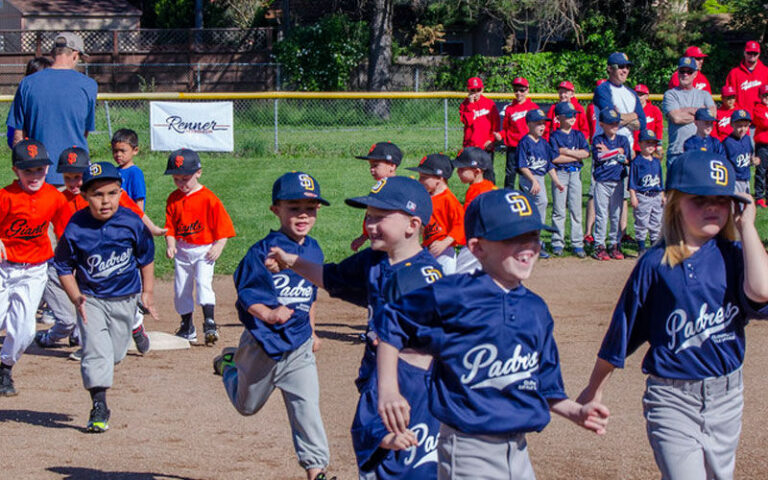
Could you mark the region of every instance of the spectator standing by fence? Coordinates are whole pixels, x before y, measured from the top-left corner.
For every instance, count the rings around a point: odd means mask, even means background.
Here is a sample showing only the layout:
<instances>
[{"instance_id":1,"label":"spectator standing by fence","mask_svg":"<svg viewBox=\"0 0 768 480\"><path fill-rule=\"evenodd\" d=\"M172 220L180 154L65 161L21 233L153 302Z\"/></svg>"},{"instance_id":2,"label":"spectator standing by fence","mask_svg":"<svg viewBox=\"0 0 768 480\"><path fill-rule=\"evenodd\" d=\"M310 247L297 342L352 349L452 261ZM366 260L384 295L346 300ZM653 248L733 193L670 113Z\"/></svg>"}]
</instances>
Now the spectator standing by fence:
<instances>
[{"instance_id":1,"label":"spectator standing by fence","mask_svg":"<svg viewBox=\"0 0 768 480\"><path fill-rule=\"evenodd\" d=\"M687 48L684 54L685 57L690 57L694 59L697 65L697 69L694 73L693 77L693 88L706 91L711 94L712 93L711 86L708 80L701 71L704 63L704 58L708 57L698 46L692 46ZM672 89L680 85L678 70L676 70L670 79L668 89Z\"/></svg>"},{"instance_id":2,"label":"spectator standing by fence","mask_svg":"<svg viewBox=\"0 0 768 480\"><path fill-rule=\"evenodd\" d=\"M463 147L476 147L489 151L493 160L493 153L496 142L501 141L500 129L500 115L494 102L488 98L482 95L484 87L482 80L478 77L472 77L467 82L468 95L459 108L461 122L464 126L464 134ZM484 172L486 179L495 183L495 175L492 168Z\"/></svg>"},{"instance_id":3,"label":"spectator standing by fence","mask_svg":"<svg viewBox=\"0 0 768 480\"><path fill-rule=\"evenodd\" d=\"M748 41L745 46L742 62L730 71L726 80L726 85L729 85L736 89L737 104L741 108L746 110L752 114L755 103L759 101L758 93L761 85L768 83L768 68L759 60L761 49L760 44L755 41Z\"/></svg>"},{"instance_id":4,"label":"spectator standing by fence","mask_svg":"<svg viewBox=\"0 0 768 480\"><path fill-rule=\"evenodd\" d=\"M617 134L626 137L631 148L634 142L633 131L646 128L646 121L645 114L637 94L630 88L625 85L632 64L626 54L619 52L614 52L607 58L607 65L608 81L601 84L595 88L593 102L595 106L595 112L598 117L600 111L613 108L620 114L620 127ZM603 133L599 127L595 134Z\"/></svg>"},{"instance_id":5,"label":"spectator standing by fence","mask_svg":"<svg viewBox=\"0 0 768 480\"><path fill-rule=\"evenodd\" d=\"M514 189L515 181L517 170L516 150L521 139L528 134L528 127L525 118L528 111L537 109L540 107L528 97L529 87L529 83L527 79L523 77L517 77L513 79L512 85L515 95L515 99L505 107L504 112L502 135L506 148L506 158L504 188Z\"/></svg>"}]
</instances>

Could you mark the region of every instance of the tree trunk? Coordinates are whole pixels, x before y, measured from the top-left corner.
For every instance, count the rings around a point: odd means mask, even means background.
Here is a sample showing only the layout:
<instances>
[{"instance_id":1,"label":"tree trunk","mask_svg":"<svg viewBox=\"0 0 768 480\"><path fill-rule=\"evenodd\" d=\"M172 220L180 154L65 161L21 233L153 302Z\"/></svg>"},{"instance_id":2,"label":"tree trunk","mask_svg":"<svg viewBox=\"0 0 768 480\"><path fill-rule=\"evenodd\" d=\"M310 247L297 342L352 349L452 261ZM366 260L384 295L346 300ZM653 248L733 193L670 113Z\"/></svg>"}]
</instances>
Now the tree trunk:
<instances>
[{"instance_id":1,"label":"tree trunk","mask_svg":"<svg viewBox=\"0 0 768 480\"><path fill-rule=\"evenodd\" d=\"M388 91L391 79L392 51L392 32L393 0L373 0L368 73L368 91ZM390 102L386 99L373 99L366 102L366 109L368 113L383 119L388 119L390 115Z\"/></svg>"}]
</instances>

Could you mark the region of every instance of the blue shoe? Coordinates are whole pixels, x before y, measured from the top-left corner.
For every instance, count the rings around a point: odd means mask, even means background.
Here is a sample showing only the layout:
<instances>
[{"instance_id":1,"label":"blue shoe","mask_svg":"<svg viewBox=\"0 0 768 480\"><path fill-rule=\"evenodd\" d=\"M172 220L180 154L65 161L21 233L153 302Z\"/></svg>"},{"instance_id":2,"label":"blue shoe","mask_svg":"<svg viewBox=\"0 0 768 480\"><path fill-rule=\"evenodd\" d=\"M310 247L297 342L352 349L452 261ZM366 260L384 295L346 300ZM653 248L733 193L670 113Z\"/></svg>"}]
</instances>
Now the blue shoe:
<instances>
[{"instance_id":1,"label":"blue shoe","mask_svg":"<svg viewBox=\"0 0 768 480\"><path fill-rule=\"evenodd\" d=\"M579 258L584 258L586 257L586 253L584 249L580 247L576 247L572 249L574 254L575 255Z\"/></svg>"},{"instance_id":2,"label":"blue shoe","mask_svg":"<svg viewBox=\"0 0 768 480\"><path fill-rule=\"evenodd\" d=\"M563 255L563 248L561 247L554 247L552 251L552 253L554 256L558 256L558 257Z\"/></svg>"},{"instance_id":3,"label":"blue shoe","mask_svg":"<svg viewBox=\"0 0 768 480\"><path fill-rule=\"evenodd\" d=\"M547 259L551 257L550 256L542 247L542 249L540 252L539 257L543 259Z\"/></svg>"}]
</instances>

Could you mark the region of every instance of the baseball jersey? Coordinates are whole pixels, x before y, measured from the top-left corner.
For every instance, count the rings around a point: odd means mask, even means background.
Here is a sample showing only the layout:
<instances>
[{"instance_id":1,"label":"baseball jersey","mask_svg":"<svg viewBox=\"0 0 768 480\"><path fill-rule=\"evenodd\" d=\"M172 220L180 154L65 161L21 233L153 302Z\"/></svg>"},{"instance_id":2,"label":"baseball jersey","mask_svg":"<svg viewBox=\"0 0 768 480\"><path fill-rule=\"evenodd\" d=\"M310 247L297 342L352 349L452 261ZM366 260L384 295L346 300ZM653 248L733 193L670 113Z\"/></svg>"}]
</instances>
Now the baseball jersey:
<instances>
[{"instance_id":1,"label":"baseball jersey","mask_svg":"<svg viewBox=\"0 0 768 480\"><path fill-rule=\"evenodd\" d=\"M169 195L166 205L166 221L165 226L168 230L165 236L172 236L191 244L200 245L210 244L222 238L230 238L235 236L235 230L231 219L219 198L207 187L203 187L195 192L187 194L177 189Z\"/></svg>"},{"instance_id":2,"label":"baseball jersey","mask_svg":"<svg viewBox=\"0 0 768 480\"><path fill-rule=\"evenodd\" d=\"M280 231L271 231L266 237L253 245L238 265L233 277L237 293L236 309L241 322L269 356L275 360L281 359L284 353L295 350L311 337L312 330L309 318L310 309L316 299L317 287L293 271L288 269L273 274L263 265L271 247L279 247L288 253L295 254L306 260L321 264L325 257L317 242L307 235L301 245ZM262 304L273 309L282 305L294 310L290 319L282 324L271 325L248 313L248 308L255 304Z\"/></svg>"},{"instance_id":3,"label":"baseball jersey","mask_svg":"<svg viewBox=\"0 0 768 480\"><path fill-rule=\"evenodd\" d=\"M584 109L576 98L572 97L570 101L576 111L576 121L571 129L581 132L586 136L589 132L589 126L587 116ZM547 116L551 120L545 131L544 138L548 140L550 139L552 133L560 129L560 122L555 114L556 103L553 103L548 111Z\"/></svg>"},{"instance_id":4,"label":"baseball jersey","mask_svg":"<svg viewBox=\"0 0 768 480\"><path fill-rule=\"evenodd\" d=\"M516 153L517 169L528 168L533 175L544 176L550 170L554 168L552 161L557 155L546 140L542 138L535 140L528 134L519 143Z\"/></svg>"},{"instance_id":5,"label":"baseball jersey","mask_svg":"<svg viewBox=\"0 0 768 480\"><path fill-rule=\"evenodd\" d=\"M683 145L683 151L685 152L693 150L698 150L710 152L720 155L725 155L725 151L720 141L716 138L710 135L705 137L702 137L698 135L694 135L686 140Z\"/></svg>"},{"instance_id":6,"label":"baseball jersey","mask_svg":"<svg viewBox=\"0 0 768 480\"><path fill-rule=\"evenodd\" d=\"M507 291L496 284L486 272L447 276L441 281L408 293L375 314L374 325L380 339L399 349L411 347L434 355L429 394L430 411L440 421L464 433L493 435L540 431L550 422L548 400L566 399L553 332L554 322L544 301L523 286Z\"/></svg>"},{"instance_id":7,"label":"baseball jersey","mask_svg":"<svg viewBox=\"0 0 768 480\"><path fill-rule=\"evenodd\" d=\"M138 294L143 290L139 268L154 262L154 241L150 232L137 215L124 207L119 207L114 215L105 221L95 219L91 214L90 209L81 209L72 216L56 248L54 266L59 275L74 274L82 293L99 298L111 298Z\"/></svg>"},{"instance_id":8,"label":"baseball jersey","mask_svg":"<svg viewBox=\"0 0 768 480\"><path fill-rule=\"evenodd\" d=\"M631 151L627 138L621 135L617 135L612 139L608 138L602 133L595 137L592 143L593 171L593 176L596 181L620 181L624 176L625 172L624 165L619 160L619 154L629 158ZM600 151L596 146L601 144L605 145L609 149L606 151ZM623 149L623 152L618 149Z\"/></svg>"},{"instance_id":9,"label":"baseball jersey","mask_svg":"<svg viewBox=\"0 0 768 480\"><path fill-rule=\"evenodd\" d=\"M693 80L693 88L701 90L705 90L711 94L712 92L710 83L704 74L700 71L696 71L695 74L696 75ZM675 70L670 79L668 85L668 89L672 89L680 85L679 80L679 75L677 70Z\"/></svg>"},{"instance_id":10,"label":"baseball jersey","mask_svg":"<svg viewBox=\"0 0 768 480\"><path fill-rule=\"evenodd\" d=\"M598 114L599 110L595 107L594 103L589 103L587 107L586 113L588 124L589 129L589 133L587 136L588 140L591 140L595 136L598 120Z\"/></svg>"},{"instance_id":11,"label":"baseball jersey","mask_svg":"<svg viewBox=\"0 0 768 480\"><path fill-rule=\"evenodd\" d=\"M138 166L134 165L126 168L119 168L119 172L122 178L122 187L134 201L146 200L146 187L144 175L141 169Z\"/></svg>"},{"instance_id":12,"label":"baseball jersey","mask_svg":"<svg viewBox=\"0 0 768 480\"><path fill-rule=\"evenodd\" d=\"M48 235L48 226L58 210L66 203L64 196L54 187L45 182L37 192L31 193L24 191L17 180L0 190L0 239L5 247L8 261L16 263L39 263L47 261L54 255Z\"/></svg>"},{"instance_id":13,"label":"baseball jersey","mask_svg":"<svg viewBox=\"0 0 768 480\"><path fill-rule=\"evenodd\" d=\"M589 151L589 146L583 132L573 129L567 133L561 130L557 130L551 133L549 141L551 146L554 151L555 157L559 156L560 148L566 148L572 150L584 150ZM557 170L576 171L580 170L583 166L581 159L573 162L553 164Z\"/></svg>"},{"instance_id":14,"label":"baseball jersey","mask_svg":"<svg viewBox=\"0 0 768 480\"><path fill-rule=\"evenodd\" d=\"M520 103L515 100L506 106L504 110L503 128L502 135L505 144L509 147L517 147L521 139L528 134L529 131L525 117L528 111L537 109L540 107L530 99L526 98L524 102Z\"/></svg>"},{"instance_id":15,"label":"baseball jersey","mask_svg":"<svg viewBox=\"0 0 768 480\"><path fill-rule=\"evenodd\" d=\"M629 88L625 85L615 85L610 81L606 81L594 89L593 100L596 110L602 110L611 108L615 108L619 114L636 113L640 124L640 130L647 129L645 115L642 105L635 91ZM628 130L628 127L621 127L618 135L623 135L622 130Z\"/></svg>"},{"instance_id":16,"label":"baseball jersey","mask_svg":"<svg viewBox=\"0 0 768 480\"><path fill-rule=\"evenodd\" d=\"M618 368L623 368L625 358L648 341L649 347L642 364L643 372L664 378L694 380L725 375L740 367L744 359L745 343L744 328L749 318L767 318L768 305L754 305L746 296L743 289L744 271L743 257L740 244L714 237L691 256L675 267L660 264L665 248L663 243L653 247L639 259L620 297L598 356Z\"/></svg>"},{"instance_id":17,"label":"baseball jersey","mask_svg":"<svg viewBox=\"0 0 768 480\"><path fill-rule=\"evenodd\" d=\"M761 102L756 104L753 110L752 122L755 128L754 142L760 144L768 144L768 106L767 106Z\"/></svg>"},{"instance_id":18,"label":"baseball jersey","mask_svg":"<svg viewBox=\"0 0 768 480\"><path fill-rule=\"evenodd\" d=\"M60 238L74 213L84 208L88 208L88 203L80 194L74 194L68 190L64 190L63 194L67 202L58 210L53 222L54 232L57 238ZM144 216L144 212L128 195L123 189L119 201L119 205L129 209L141 218Z\"/></svg>"},{"instance_id":19,"label":"baseball jersey","mask_svg":"<svg viewBox=\"0 0 768 480\"><path fill-rule=\"evenodd\" d=\"M646 116L646 123L647 129L654 131L658 139L662 139L664 134L663 115L660 108L648 102L643 109ZM639 140L639 136L640 130L638 130L633 132L634 141L633 146L634 151L638 152L640 151Z\"/></svg>"},{"instance_id":20,"label":"baseball jersey","mask_svg":"<svg viewBox=\"0 0 768 480\"><path fill-rule=\"evenodd\" d=\"M471 103L466 98L459 107L461 121L464 126L464 134L463 147L471 146L480 148L484 148L486 142L495 140L493 133L500 131L500 119L498 110L494 102L486 97L481 95L478 101Z\"/></svg>"},{"instance_id":21,"label":"baseball jersey","mask_svg":"<svg viewBox=\"0 0 768 480\"><path fill-rule=\"evenodd\" d=\"M628 188L637 192L659 192L663 191L663 180L661 161L657 158L653 157L649 158L638 155L630 164L628 183Z\"/></svg>"},{"instance_id":22,"label":"baseball jersey","mask_svg":"<svg viewBox=\"0 0 768 480\"><path fill-rule=\"evenodd\" d=\"M429 223L424 229L422 246L427 247L437 240L441 240L449 236L455 240L451 246L458 246L466 244L464 233L464 208L450 189L446 188L444 191L431 197L433 208L432 216Z\"/></svg>"},{"instance_id":23,"label":"baseball jersey","mask_svg":"<svg viewBox=\"0 0 768 480\"><path fill-rule=\"evenodd\" d=\"M468 207L474 198L483 193L492 190L496 188L495 184L489 180L483 179L481 182L470 184L466 193L465 196L464 208L465 212Z\"/></svg>"},{"instance_id":24,"label":"baseball jersey","mask_svg":"<svg viewBox=\"0 0 768 480\"><path fill-rule=\"evenodd\" d=\"M768 83L768 68L758 59L754 68L750 70L743 61L736 67L731 70L726 79L726 84L736 89L736 103L751 113L755 103L760 100L758 94L760 87L763 83Z\"/></svg>"},{"instance_id":25,"label":"baseball jersey","mask_svg":"<svg viewBox=\"0 0 768 480\"><path fill-rule=\"evenodd\" d=\"M752 157L754 152L749 133L738 139L732 135L726 138L722 143L727 158L733 165L735 170L736 180L743 181L749 181L751 174Z\"/></svg>"},{"instance_id":26,"label":"baseball jersey","mask_svg":"<svg viewBox=\"0 0 768 480\"><path fill-rule=\"evenodd\" d=\"M723 109L721 105L716 112L716 117L717 121L715 124L712 135L722 142L729 136L730 136L733 131L731 124L731 115L739 108L737 104L730 110Z\"/></svg>"}]
</instances>

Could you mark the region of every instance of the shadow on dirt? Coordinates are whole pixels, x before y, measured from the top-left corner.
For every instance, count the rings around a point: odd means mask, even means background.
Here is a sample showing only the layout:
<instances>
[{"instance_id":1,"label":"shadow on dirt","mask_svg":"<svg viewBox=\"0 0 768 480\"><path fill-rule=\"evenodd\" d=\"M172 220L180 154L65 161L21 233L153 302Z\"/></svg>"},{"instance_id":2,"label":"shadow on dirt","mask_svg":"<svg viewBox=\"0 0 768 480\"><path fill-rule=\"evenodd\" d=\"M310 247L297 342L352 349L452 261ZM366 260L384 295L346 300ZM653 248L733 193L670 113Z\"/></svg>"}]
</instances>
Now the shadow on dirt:
<instances>
[{"instance_id":1,"label":"shadow on dirt","mask_svg":"<svg viewBox=\"0 0 768 480\"><path fill-rule=\"evenodd\" d=\"M47 468L48 471L62 475L62 480L196 480L192 478L174 475L149 472L114 472L88 468L76 467L62 466L60 467L51 467Z\"/></svg>"},{"instance_id":2,"label":"shadow on dirt","mask_svg":"<svg viewBox=\"0 0 768 480\"><path fill-rule=\"evenodd\" d=\"M80 431L85 431L85 429L71 424L72 420L71 416L67 414L50 412L42 412L26 410L0 410L0 424L4 422L14 422L49 428L68 428Z\"/></svg>"}]
</instances>

